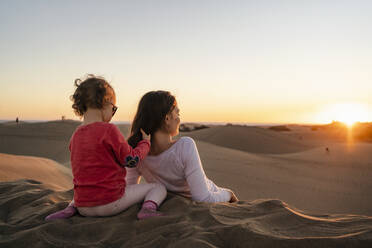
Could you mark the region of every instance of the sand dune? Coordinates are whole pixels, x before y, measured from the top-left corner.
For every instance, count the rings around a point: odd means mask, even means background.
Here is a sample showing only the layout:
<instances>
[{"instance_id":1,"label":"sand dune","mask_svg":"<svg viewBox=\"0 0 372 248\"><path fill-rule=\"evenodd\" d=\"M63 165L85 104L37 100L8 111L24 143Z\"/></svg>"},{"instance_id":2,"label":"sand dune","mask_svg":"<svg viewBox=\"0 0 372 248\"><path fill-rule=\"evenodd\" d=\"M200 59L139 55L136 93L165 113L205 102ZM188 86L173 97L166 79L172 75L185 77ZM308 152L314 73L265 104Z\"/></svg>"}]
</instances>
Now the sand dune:
<instances>
[{"instance_id":1,"label":"sand dune","mask_svg":"<svg viewBox=\"0 0 372 248\"><path fill-rule=\"evenodd\" d=\"M69 163L69 156L68 143L71 136L76 127L80 124L79 122L65 121L66 122L58 121L54 122L38 123L24 123L17 125L10 125L0 124L0 152L18 155L25 155L49 158L63 164Z\"/></svg>"},{"instance_id":2,"label":"sand dune","mask_svg":"<svg viewBox=\"0 0 372 248\"><path fill-rule=\"evenodd\" d=\"M372 198L370 193L372 188L372 168L371 159L372 144L365 144L364 153L355 148L355 154L340 156L333 153L336 149L331 149L331 155L326 154L322 148L316 148L300 153L296 153L276 155L254 154L223 147L213 145L205 142L197 141L199 151L207 176L221 185L235 190L241 199L252 200L259 198L278 198L297 208L317 213L346 213L372 215ZM342 144L338 144L342 151ZM365 157L364 161L358 158Z\"/></svg>"},{"instance_id":3,"label":"sand dune","mask_svg":"<svg viewBox=\"0 0 372 248\"><path fill-rule=\"evenodd\" d=\"M302 151L314 147L310 143L306 143L306 141L295 138L283 133L267 129L267 128L243 126L216 126L209 128L185 133L181 135L186 135L198 140L221 146L253 153L273 153L271 154L289 153Z\"/></svg>"},{"instance_id":4,"label":"sand dune","mask_svg":"<svg viewBox=\"0 0 372 248\"><path fill-rule=\"evenodd\" d=\"M72 134L76 128L82 122L66 120L67 121L54 121L39 123L21 123L17 125L13 123L4 123L0 124L0 153L6 153L18 155L25 155L49 158L54 160L68 167L70 163L70 154L68 148L69 141ZM118 125L118 126L125 136L129 134L129 125Z\"/></svg>"},{"instance_id":5,"label":"sand dune","mask_svg":"<svg viewBox=\"0 0 372 248\"><path fill-rule=\"evenodd\" d=\"M72 191L54 192L44 185L32 180L23 180L12 182L0 182L0 192L5 192L0 196L1 222L0 228L1 234L0 247L23 247L26 243L28 247L182 247L356 247L370 247L372 243L372 218L364 216L342 215L311 215L292 208L282 201L273 199L240 202L236 204L225 204L196 203L182 197L169 194L160 209L168 215L141 221L136 220L136 214L140 206L136 205L116 216L101 218L88 218L77 215L67 220L59 220L51 222L45 222L44 217L51 212L65 207L72 196ZM16 194L20 197L11 197Z\"/></svg>"},{"instance_id":6,"label":"sand dune","mask_svg":"<svg viewBox=\"0 0 372 248\"><path fill-rule=\"evenodd\" d=\"M0 153L0 182L7 181L11 181L24 178L30 179L37 180L45 184L49 187L55 190L64 190L71 189L73 185L72 182L72 175L70 170L54 161L49 159L36 157L4 154Z\"/></svg>"}]
</instances>

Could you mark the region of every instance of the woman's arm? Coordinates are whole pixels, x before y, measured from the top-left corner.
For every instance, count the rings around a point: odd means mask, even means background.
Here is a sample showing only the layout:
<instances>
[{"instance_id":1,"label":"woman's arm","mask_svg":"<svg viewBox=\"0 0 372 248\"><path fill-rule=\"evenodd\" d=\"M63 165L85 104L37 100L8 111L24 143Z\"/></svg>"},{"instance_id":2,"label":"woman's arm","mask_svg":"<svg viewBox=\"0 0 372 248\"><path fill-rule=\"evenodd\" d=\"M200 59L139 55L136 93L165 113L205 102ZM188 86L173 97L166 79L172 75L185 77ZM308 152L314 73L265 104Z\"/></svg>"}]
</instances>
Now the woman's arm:
<instances>
[{"instance_id":1,"label":"woman's arm","mask_svg":"<svg viewBox=\"0 0 372 248\"><path fill-rule=\"evenodd\" d=\"M208 202L227 202L231 200L232 195L230 190L217 187L217 190L211 191L207 181L208 181L203 168L196 145L193 139L188 137L183 137L184 142L183 148L181 152L181 156L182 162L184 166L184 170L185 176L189 186L191 194L193 200L197 201Z\"/></svg>"}]
</instances>

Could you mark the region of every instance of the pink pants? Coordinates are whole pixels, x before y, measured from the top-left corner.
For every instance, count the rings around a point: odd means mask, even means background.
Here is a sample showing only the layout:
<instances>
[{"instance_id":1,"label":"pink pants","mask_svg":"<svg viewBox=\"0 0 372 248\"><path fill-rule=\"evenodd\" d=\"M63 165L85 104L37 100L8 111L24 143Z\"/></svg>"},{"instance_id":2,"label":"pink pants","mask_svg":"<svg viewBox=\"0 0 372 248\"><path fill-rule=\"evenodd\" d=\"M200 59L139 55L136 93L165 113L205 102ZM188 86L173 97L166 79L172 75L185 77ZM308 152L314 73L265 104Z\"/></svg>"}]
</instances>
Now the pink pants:
<instances>
[{"instance_id":1,"label":"pink pants","mask_svg":"<svg viewBox=\"0 0 372 248\"><path fill-rule=\"evenodd\" d=\"M113 202L103 205L91 207L78 207L79 213L84 216L108 216L115 215L125 210L134 204L149 200L156 202L159 206L165 198L167 193L166 188L162 184L154 183L147 183L143 184L135 184L127 185L125 189L125 194L119 199Z\"/></svg>"}]
</instances>

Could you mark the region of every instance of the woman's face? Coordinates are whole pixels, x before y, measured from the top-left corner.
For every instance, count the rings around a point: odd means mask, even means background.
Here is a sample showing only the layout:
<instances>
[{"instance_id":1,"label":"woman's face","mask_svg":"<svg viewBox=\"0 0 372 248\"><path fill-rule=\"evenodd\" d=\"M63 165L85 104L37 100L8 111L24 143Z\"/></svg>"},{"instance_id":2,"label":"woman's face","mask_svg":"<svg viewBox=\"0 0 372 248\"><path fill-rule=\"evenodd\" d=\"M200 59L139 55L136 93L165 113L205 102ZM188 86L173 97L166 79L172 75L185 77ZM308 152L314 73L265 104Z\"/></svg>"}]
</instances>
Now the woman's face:
<instances>
[{"instance_id":1,"label":"woman's face","mask_svg":"<svg viewBox=\"0 0 372 248\"><path fill-rule=\"evenodd\" d=\"M180 118L180 111L177 105L176 105L172 111L172 112L166 115L165 122L167 130L171 136L175 136L179 134Z\"/></svg>"}]
</instances>

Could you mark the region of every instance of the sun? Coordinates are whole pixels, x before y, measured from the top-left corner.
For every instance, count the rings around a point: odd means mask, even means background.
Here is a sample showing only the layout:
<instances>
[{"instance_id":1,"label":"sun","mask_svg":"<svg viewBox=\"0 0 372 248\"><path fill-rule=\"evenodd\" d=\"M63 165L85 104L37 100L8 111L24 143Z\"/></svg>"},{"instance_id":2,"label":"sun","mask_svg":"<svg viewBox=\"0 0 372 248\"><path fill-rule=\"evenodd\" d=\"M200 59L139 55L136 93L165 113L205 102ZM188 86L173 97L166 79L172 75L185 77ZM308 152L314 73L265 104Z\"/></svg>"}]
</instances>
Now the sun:
<instances>
[{"instance_id":1,"label":"sun","mask_svg":"<svg viewBox=\"0 0 372 248\"><path fill-rule=\"evenodd\" d=\"M328 123L332 121L338 121L344 123L348 126L351 127L357 122L367 122L368 120L369 114L368 109L365 105L358 103L342 103L338 104L334 104L327 107L326 108L321 114L323 120L327 120Z\"/></svg>"}]
</instances>

